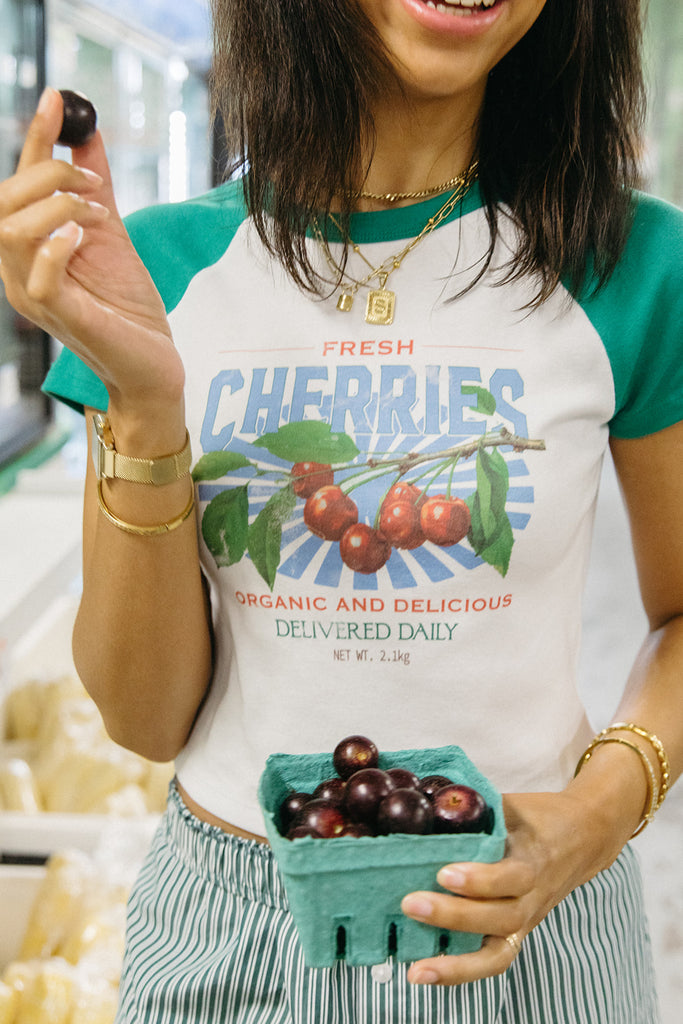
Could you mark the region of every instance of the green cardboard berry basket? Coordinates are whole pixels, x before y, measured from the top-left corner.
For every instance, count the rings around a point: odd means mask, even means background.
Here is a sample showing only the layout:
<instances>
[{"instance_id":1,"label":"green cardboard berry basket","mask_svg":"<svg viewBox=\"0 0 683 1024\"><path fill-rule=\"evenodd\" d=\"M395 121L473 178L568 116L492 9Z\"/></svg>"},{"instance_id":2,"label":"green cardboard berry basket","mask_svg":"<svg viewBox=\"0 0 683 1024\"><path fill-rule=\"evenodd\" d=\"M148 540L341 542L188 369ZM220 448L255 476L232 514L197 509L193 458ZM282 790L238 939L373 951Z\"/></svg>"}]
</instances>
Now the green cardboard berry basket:
<instances>
[{"instance_id":1,"label":"green cardboard berry basket","mask_svg":"<svg viewBox=\"0 0 683 1024\"><path fill-rule=\"evenodd\" d=\"M399 908L403 896L414 890L444 891L436 881L437 871L447 863L463 861L495 862L504 856L506 837L501 795L458 746L386 752L379 755L379 768L404 767L421 777L438 773L477 789L494 812L492 834L416 835L399 834L375 837L287 840L278 830L278 807L291 789L310 792L321 782L336 775L331 754L294 755L277 753L269 757L259 785L259 800L264 816L266 832L283 880L285 889L307 963L311 967L331 967L341 956L351 965L370 965L383 962L392 954L398 961L411 961L444 953L456 954L474 951L481 946L483 935L446 931L408 919Z\"/></svg>"}]
</instances>

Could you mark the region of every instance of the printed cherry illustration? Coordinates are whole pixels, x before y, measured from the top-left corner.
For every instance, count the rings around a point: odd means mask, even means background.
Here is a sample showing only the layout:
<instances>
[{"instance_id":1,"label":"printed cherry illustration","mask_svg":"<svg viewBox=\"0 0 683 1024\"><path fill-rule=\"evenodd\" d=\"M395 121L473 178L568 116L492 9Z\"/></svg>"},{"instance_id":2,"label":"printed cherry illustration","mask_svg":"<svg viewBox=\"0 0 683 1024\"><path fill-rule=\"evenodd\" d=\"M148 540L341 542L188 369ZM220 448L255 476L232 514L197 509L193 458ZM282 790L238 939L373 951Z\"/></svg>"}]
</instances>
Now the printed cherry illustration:
<instances>
[{"instance_id":1,"label":"printed cherry illustration","mask_svg":"<svg viewBox=\"0 0 683 1024\"><path fill-rule=\"evenodd\" d=\"M461 498L447 498L444 494L426 499L420 511L420 521L425 537L432 542L440 546L449 546L457 543L465 537L469 531L471 518L469 507Z\"/></svg>"},{"instance_id":2,"label":"printed cherry illustration","mask_svg":"<svg viewBox=\"0 0 683 1024\"><path fill-rule=\"evenodd\" d=\"M340 553L343 563L354 571L366 574L375 573L386 563L391 554L391 546L382 533L366 524L356 522L345 530L340 540Z\"/></svg>"},{"instance_id":3,"label":"printed cherry illustration","mask_svg":"<svg viewBox=\"0 0 683 1024\"><path fill-rule=\"evenodd\" d=\"M329 464L323 464L315 462L298 462L292 466L293 489L296 495L303 498L309 498L318 490L325 486L334 485L334 474Z\"/></svg>"},{"instance_id":4,"label":"printed cherry illustration","mask_svg":"<svg viewBox=\"0 0 683 1024\"><path fill-rule=\"evenodd\" d=\"M326 540L340 540L345 531L358 520L358 509L354 502L337 485L327 485L319 489L307 499L303 514L304 521L309 530L316 535Z\"/></svg>"},{"instance_id":5,"label":"printed cherry illustration","mask_svg":"<svg viewBox=\"0 0 683 1024\"><path fill-rule=\"evenodd\" d=\"M425 539L425 535L422 529L420 511L415 503L399 499L382 503L379 524L379 530L393 547L401 549L413 549L421 545Z\"/></svg>"},{"instance_id":6,"label":"printed cherry illustration","mask_svg":"<svg viewBox=\"0 0 683 1024\"><path fill-rule=\"evenodd\" d=\"M385 497L383 504L387 504L398 501L406 502L417 505L419 509L426 499L426 495L415 485L401 481L395 484L390 488Z\"/></svg>"}]
</instances>

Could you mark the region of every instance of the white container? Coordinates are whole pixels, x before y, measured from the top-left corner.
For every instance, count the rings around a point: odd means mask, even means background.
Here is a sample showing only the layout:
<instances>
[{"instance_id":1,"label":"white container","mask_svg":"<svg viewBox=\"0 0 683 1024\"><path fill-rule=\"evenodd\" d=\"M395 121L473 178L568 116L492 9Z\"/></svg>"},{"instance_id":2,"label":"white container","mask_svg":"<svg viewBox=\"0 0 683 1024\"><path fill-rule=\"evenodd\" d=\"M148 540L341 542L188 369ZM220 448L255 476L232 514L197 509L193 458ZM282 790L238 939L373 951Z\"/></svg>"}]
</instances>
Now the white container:
<instances>
[{"instance_id":1,"label":"white container","mask_svg":"<svg viewBox=\"0 0 683 1024\"><path fill-rule=\"evenodd\" d=\"M159 815L149 815L142 818L114 818L108 815L43 813L31 814L16 812L2 812L0 816L0 854L12 858L47 858L55 852L65 849L76 849L88 854L95 854L112 834L118 835L125 834L126 844L136 853L148 849L159 821ZM0 921L4 915L3 905L0 899Z\"/></svg>"},{"instance_id":2,"label":"white container","mask_svg":"<svg viewBox=\"0 0 683 1024\"><path fill-rule=\"evenodd\" d=\"M45 876L45 869L38 867L0 865L0 973L13 960L17 958L27 926L32 907L40 886Z\"/></svg>"}]
</instances>

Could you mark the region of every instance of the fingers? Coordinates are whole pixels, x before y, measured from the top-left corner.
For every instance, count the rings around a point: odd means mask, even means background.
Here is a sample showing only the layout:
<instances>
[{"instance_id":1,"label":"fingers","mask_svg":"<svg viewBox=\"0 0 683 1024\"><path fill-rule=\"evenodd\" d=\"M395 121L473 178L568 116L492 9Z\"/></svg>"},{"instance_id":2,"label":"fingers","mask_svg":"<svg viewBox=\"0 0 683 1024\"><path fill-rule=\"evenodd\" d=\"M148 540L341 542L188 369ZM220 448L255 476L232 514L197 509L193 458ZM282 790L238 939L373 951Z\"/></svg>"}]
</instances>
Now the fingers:
<instances>
[{"instance_id":1,"label":"fingers","mask_svg":"<svg viewBox=\"0 0 683 1024\"><path fill-rule=\"evenodd\" d=\"M536 876L529 864L513 858L506 858L493 864L466 863L447 865L437 874L437 881L450 892L421 891L408 894L402 902L402 910L409 917L443 930L467 932L486 935L481 950L457 956L443 956L417 962L409 970L408 981L419 984L455 984L495 975L507 970L521 947L521 939L532 928L536 906L534 891Z\"/></svg>"},{"instance_id":2,"label":"fingers","mask_svg":"<svg viewBox=\"0 0 683 1024\"><path fill-rule=\"evenodd\" d=\"M33 258L40 259L42 251L60 227L70 222L76 222L82 230L100 224L109 217L109 211L99 203L87 200L73 193L56 192L47 198L33 203L0 220L0 256L6 271L11 270L18 280L28 279Z\"/></svg>"},{"instance_id":3,"label":"fingers","mask_svg":"<svg viewBox=\"0 0 683 1024\"><path fill-rule=\"evenodd\" d=\"M88 169L78 168L62 161L50 161L31 166L23 175L16 174L0 184L0 218L7 216L27 205L40 200L58 191L80 194L91 193L103 185L102 178Z\"/></svg>"},{"instance_id":4,"label":"fingers","mask_svg":"<svg viewBox=\"0 0 683 1024\"><path fill-rule=\"evenodd\" d=\"M479 863L452 864L441 869L437 876L439 884L460 898L455 899L450 894L428 891L408 894L402 902L402 910L409 917L441 928L479 933L509 934L524 926L529 901L535 882L535 874L527 863L511 858L505 858L498 862L489 864Z\"/></svg>"},{"instance_id":5,"label":"fingers","mask_svg":"<svg viewBox=\"0 0 683 1024\"><path fill-rule=\"evenodd\" d=\"M81 244L84 233L83 228L74 221L69 221L56 229L48 241L40 247L33 262L26 284L27 294L32 301L42 303L55 293L68 262Z\"/></svg>"},{"instance_id":6,"label":"fingers","mask_svg":"<svg viewBox=\"0 0 683 1024\"><path fill-rule=\"evenodd\" d=\"M91 172L96 174L100 180L100 186L96 195L97 200L107 207L111 213L118 213L114 193L110 169L102 137L99 131L86 144L74 151L74 161L80 171L87 173Z\"/></svg>"},{"instance_id":7,"label":"fingers","mask_svg":"<svg viewBox=\"0 0 683 1024\"><path fill-rule=\"evenodd\" d=\"M62 293L59 284L69 260L82 240L84 230L98 226L104 222L115 208L106 158L101 139L89 147L81 147L76 151L84 166L75 166L65 161L52 159L53 147L61 130L63 107L61 94L49 88L44 91L30 126L16 173L0 185L0 273L8 300L29 318L42 321L46 315L35 304L49 299L52 307ZM103 173L87 166L88 160L95 163Z\"/></svg>"},{"instance_id":8,"label":"fingers","mask_svg":"<svg viewBox=\"0 0 683 1024\"><path fill-rule=\"evenodd\" d=\"M522 934L518 933L507 937L489 935L484 938L481 949L474 952L455 956L442 956L418 961L410 966L407 977L409 982L413 984L452 985L465 983L503 973L509 969L521 950Z\"/></svg>"},{"instance_id":9,"label":"fingers","mask_svg":"<svg viewBox=\"0 0 683 1024\"><path fill-rule=\"evenodd\" d=\"M443 887L454 893L474 899L488 899L504 897L519 897L529 892L535 883L535 872L530 864L517 858L508 856L494 863L460 863L447 865L437 873L437 881Z\"/></svg>"},{"instance_id":10,"label":"fingers","mask_svg":"<svg viewBox=\"0 0 683 1024\"><path fill-rule=\"evenodd\" d=\"M63 103L59 92L49 87L44 90L34 117L30 123L18 166L17 171L21 173L31 166L51 158L53 149L61 130L63 115Z\"/></svg>"},{"instance_id":11,"label":"fingers","mask_svg":"<svg viewBox=\"0 0 683 1024\"><path fill-rule=\"evenodd\" d=\"M9 256L10 251L21 247L24 242L32 243L50 235L56 228L70 220L77 220L84 228L100 222L109 216L109 211L99 203L93 200L88 200L70 192L55 192L51 196L33 203L5 217L0 220L0 251Z\"/></svg>"},{"instance_id":12,"label":"fingers","mask_svg":"<svg viewBox=\"0 0 683 1024\"><path fill-rule=\"evenodd\" d=\"M63 116L63 102L60 93L56 90L49 87L44 90L29 128L17 169L17 175L20 180L29 169L52 160L53 150L61 131ZM113 213L116 209L110 171L101 135L98 130L93 137L84 145L74 150L74 163L86 176L90 172L98 176L96 180L91 178L89 183L91 188L96 187L100 190L97 199ZM74 187L63 184L54 187Z\"/></svg>"},{"instance_id":13,"label":"fingers","mask_svg":"<svg viewBox=\"0 0 683 1024\"><path fill-rule=\"evenodd\" d=\"M445 930L470 932L474 933L506 935L524 928L529 918L525 899L471 900L456 898L447 894L431 892L415 892L404 898L401 908L405 914L414 920Z\"/></svg>"}]
</instances>

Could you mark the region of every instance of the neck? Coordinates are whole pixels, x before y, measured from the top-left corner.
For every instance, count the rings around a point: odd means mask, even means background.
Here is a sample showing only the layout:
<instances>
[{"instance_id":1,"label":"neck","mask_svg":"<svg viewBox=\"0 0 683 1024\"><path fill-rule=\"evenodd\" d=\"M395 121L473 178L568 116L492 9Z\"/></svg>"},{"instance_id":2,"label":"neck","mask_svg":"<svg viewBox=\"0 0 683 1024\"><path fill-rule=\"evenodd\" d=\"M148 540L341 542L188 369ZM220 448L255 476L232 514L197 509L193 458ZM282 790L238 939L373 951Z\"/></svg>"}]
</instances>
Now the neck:
<instances>
[{"instance_id":1,"label":"neck","mask_svg":"<svg viewBox=\"0 0 683 1024\"><path fill-rule=\"evenodd\" d=\"M380 97L374 108L375 130L375 146L371 153L367 177L359 186L359 190L381 194L415 192L435 187L464 172L475 159L477 126L482 97L452 97L423 100L389 93ZM374 199L359 199L356 205L359 210L394 208L416 200L403 200L392 202Z\"/></svg>"}]
</instances>

